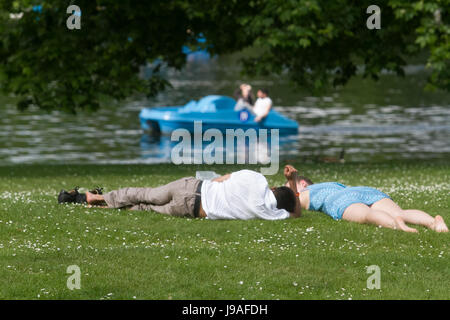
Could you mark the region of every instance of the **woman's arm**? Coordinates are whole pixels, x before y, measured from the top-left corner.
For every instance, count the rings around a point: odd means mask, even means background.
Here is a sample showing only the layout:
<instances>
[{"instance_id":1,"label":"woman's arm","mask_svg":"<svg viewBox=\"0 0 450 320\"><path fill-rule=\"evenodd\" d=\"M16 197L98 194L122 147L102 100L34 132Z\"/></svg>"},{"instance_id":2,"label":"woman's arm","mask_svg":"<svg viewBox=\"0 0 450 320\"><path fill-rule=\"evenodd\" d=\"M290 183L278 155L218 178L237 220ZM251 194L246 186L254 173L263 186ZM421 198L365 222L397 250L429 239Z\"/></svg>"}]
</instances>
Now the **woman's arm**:
<instances>
[{"instance_id":1,"label":"woman's arm","mask_svg":"<svg viewBox=\"0 0 450 320\"><path fill-rule=\"evenodd\" d=\"M254 114L253 107L251 104L246 101L243 100L245 99L240 98L237 102L234 108L234 111L240 111L245 109Z\"/></svg>"},{"instance_id":2,"label":"woman's arm","mask_svg":"<svg viewBox=\"0 0 450 320\"><path fill-rule=\"evenodd\" d=\"M291 212L290 215L291 218L297 218L301 217L301 205L299 197L299 195L297 187L297 177L298 173L297 171L294 167L290 165L286 165L284 169L284 174L286 178L288 181L289 188L294 192L295 196L295 202L296 200L294 212Z\"/></svg>"}]
</instances>

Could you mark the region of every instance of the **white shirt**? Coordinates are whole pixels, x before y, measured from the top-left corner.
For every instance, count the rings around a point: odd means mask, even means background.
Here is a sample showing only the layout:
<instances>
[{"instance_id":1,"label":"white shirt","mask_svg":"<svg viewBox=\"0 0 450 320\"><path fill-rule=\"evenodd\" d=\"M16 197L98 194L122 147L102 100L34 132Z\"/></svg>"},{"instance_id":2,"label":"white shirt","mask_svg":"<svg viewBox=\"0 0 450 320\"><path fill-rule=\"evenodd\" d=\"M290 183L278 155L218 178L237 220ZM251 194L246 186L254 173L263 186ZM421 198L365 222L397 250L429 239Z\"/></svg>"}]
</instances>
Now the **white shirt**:
<instances>
[{"instance_id":1,"label":"white shirt","mask_svg":"<svg viewBox=\"0 0 450 320\"><path fill-rule=\"evenodd\" d=\"M268 97L264 97L266 98L259 98L257 99L253 108L253 112L257 115L255 116L260 116L264 115L267 111L272 105L272 100Z\"/></svg>"},{"instance_id":2,"label":"white shirt","mask_svg":"<svg viewBox=\"0 0 450 320\"><path fill-rule=\"evenodd\" d=\"M275 196L269 187L266 179L262 174L249 170L243 170L232 173L229 179L222 182L210 181L203 181L201 189L201 204L207 215L207 219L240 219L245 220L257 218L268 220L277 220L289 218L291 214L283 209L277 209L277 202Z\"/></svg>"}]
</instances>

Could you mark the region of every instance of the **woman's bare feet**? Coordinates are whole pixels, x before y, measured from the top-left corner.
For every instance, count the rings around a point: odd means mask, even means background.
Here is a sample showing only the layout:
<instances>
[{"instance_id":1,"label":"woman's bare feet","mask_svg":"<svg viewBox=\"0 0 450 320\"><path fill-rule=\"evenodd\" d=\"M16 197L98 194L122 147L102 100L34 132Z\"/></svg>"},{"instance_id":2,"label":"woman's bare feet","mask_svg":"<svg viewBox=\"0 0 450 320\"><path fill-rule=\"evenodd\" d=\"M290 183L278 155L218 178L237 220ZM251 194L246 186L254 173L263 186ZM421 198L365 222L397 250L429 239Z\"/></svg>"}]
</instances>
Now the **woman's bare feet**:
<instances>
[{"instance_id":1,"label":"woman's bare feet","mask_svg":"<svg viewBox=\"0 0 450 320\"><path fill-rule=\"evenodd\" d=\"M406 231L404 232L418 233L418 230L414 228L412 228L406 225L403 219L399 216L398 216L394 218L396 224L396 228L399 230Z\"/></svg>"},{"instance_id":2,"label":"woman's bare feet","mask_svg":"<svg viewBox=\"0 0 450 320\"><path fill-rule=\"evenodd\" d=\"M89 205L103 206L106 204L104 199L103 195L95 194L88 192L86 192L86 200Z\"/></svg>"},{"instance_id":3,"label":"woman's bare feet","mask_svg":"<svg viewBox=\"0 0 450 320\"><path fill-rule=\"evenodd\" d=\"M432 229L437 232L449 232L449 230L443 219L440 215L438 215L433 219L435 220L433 224Z\"/></svg>"}]
</instances>

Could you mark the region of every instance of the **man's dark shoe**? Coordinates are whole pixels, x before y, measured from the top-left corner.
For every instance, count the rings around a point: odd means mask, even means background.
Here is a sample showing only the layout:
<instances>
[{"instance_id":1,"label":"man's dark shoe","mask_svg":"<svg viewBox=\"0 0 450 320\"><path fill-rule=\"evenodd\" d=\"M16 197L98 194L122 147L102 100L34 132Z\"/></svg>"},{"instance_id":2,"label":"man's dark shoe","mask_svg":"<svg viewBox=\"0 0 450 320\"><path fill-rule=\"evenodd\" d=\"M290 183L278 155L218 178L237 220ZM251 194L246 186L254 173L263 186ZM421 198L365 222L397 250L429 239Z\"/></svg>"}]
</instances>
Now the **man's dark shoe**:
<instances>
[{"instance_id":1,"label":"man's dark shoe","mask_svg":"<svg viewBox=\"0 0 450 320\"><path fill-rule=\"evenodd\" d=\"M78 191L79 187L75 187L75 188L69 191L63 190L61 190L58 196L58 203L86 203L86 195L84 194L80 194Z\"/></svg>"},{"instance_id":2,"label":"man's dark shoe","mask_svg":"<svg viewBox=\"0 0 450 320\"><path fill-rule=\"evenodd\" d=\"M97 194L101 195L103 194L102 191L103 193L103 188L99 187L95 187L97 188L93 188L95 189L88 191L93 194Z\"/></svg>"},{"instance_id":3,"label":"man's dark shoe","mask_svg":"<svg viewBox=\"0 0 450 320\"><path fill-rule=\"evenodd\" d=\"M61 190L58 196L58 203L87 203L86 198L86 194L84 193L79 193L78 191L79 187L75 187L75 188L69 191L63 190ZM95 194L100 194L101 196L103 188L98 187L88 192Z\"/></svg>"}]
</instances>

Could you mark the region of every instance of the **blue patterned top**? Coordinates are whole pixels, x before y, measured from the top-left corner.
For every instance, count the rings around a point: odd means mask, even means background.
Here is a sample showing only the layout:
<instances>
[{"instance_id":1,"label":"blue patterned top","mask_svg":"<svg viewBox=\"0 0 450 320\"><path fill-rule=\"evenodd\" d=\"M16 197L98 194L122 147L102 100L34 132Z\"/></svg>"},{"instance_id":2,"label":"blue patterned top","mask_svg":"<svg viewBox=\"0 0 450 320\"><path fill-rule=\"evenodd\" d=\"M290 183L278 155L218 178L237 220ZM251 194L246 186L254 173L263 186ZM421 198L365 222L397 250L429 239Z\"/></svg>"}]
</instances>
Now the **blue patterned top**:
<instances>
[{"instance_id":1,"label":"blue patterned top","mask_svg":"<svg viewBox=\"0 0 450 320\"><path fill-rule=\"evenodd\" d=\"M322 183L314 184L308 186L309 194L310 201L308 210L319 211L323 211L323 206L328 196L329 196L341 190L346 188L346 186L340 183L336 182L326 182Z\"/></svg>"},{"instance_id":2,"label":"blue patterned top","mask_svg":"<svg viewBox=\"0 0 450 320\"><path fill-rule=\"evenodd\" d=\"M319 211L326 213L334 219L338 220L341 219L346 208L352 204L357 203L361 203L369 206L378 201L384 198L389 198L389 196L379 190L369 187L361 186L353 187L349 187L337 182L327 182L310 185L306 188L309 190L309 196L310 202L308 210Z\"/></svg>"}]
</instances>

